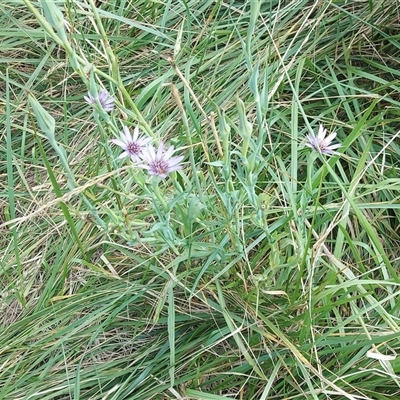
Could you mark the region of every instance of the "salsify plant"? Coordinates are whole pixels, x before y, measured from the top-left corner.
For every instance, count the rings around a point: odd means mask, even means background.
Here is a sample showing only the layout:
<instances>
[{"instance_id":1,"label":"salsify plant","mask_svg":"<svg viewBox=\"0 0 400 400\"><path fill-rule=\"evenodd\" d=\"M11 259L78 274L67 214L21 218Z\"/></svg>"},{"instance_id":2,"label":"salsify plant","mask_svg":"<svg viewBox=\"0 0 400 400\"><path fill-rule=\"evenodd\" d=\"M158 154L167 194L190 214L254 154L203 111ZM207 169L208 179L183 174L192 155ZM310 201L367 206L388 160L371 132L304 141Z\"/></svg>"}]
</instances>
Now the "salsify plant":
<instances>
[{"instance_id":1,"label":"salsify plant","mask_svg":"<svg viewBox=\"0 0 400 400\"><path fill-rule=\"evenodd\" d=\"M0 185L0 398L33 400L78 398L87 400L152 399L350 399L381 400L399 395L400 352L398 311L399 277L399 136L398 61L400 57L396 24L400 7L397 1L341 2L230 2L212 1L158 2L66 1L24 0L17 8L12 0L0 1L0 49L8 66L0 70L0 119L2 179Z\"/></svg>"},{"instance_id":2,"label":"salsify plant","mask_svg":"<svg viewBox=\"0 0 400 400\"><path fill-rule=\"evenodd\" d=\"M326 155L332 155L337 154L335 150L341 146L341 143L333 144L332 143L338 133L333 132L327 136L327 131L321 123L319 126L318 135L310 134L307 135L307 141L306 145L316 151Z\"/></svg>"}]
</instances>

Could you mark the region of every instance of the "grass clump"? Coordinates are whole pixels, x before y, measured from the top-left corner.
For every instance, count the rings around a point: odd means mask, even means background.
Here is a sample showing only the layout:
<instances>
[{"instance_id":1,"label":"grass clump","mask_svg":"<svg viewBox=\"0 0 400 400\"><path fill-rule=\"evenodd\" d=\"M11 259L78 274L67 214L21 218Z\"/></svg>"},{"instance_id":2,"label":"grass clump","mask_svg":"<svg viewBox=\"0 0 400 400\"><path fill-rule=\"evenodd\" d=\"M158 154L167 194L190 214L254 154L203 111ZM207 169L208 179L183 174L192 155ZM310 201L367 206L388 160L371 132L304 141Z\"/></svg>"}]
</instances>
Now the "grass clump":
<instances>
[{"instance_id":1,"label":"grass clump","mask_svg":"<svg viewBox=\"0 0 400 400\"><path fill-rule=\"evenodd\" d=\"M396 1L344 2L217 2L79 1L51 2L26 0L1 3L1 138L0 295L0 398L9 399L303 399L394 399L399 392L399 275L398 160L399 112L399 43L396 26L399 7ZM181 169L167 173L167 178L152 176L142 166L150 157L138 162L119 158L122 150L109 141L119 139L125 125L133 133L135 128L157 148L162 142L176 150L157 159L156 167L165 172L171 157L184 156ZM307 147L307 135L316 135L320 125L337 134L332 143L342 145L330 157ZM102 108L104 89L115 102L114 107Z\"/></svg>"}]
</instances>

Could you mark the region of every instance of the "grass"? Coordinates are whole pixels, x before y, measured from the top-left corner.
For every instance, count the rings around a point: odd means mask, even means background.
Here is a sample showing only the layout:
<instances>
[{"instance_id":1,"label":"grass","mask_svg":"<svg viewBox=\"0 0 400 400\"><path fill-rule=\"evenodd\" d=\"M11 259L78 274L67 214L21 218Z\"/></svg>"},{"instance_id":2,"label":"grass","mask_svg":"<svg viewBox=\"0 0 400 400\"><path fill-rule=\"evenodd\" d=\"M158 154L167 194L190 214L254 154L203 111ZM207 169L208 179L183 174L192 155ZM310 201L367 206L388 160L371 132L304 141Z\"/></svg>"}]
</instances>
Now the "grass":
<instances>
[{"instance_id":1,"label":"grass","mask_svg":"<svg viewBox=\"0 0 400 400\"><path fill-rule=\"evenodd\" d=\"M4 0L0 5L0 177L0 399L353 399L392 399L400 394L399 331L399 220L400 48L397 1L332 2L292 1L249 2L195 1L58 1ZM121 151L109 142L126 125L132 129L138 124L144 135L173 144L185 158L184 168L163 180L153 179L126 160L117 159ZM321 122L342 145L337 154L327 158L305 146L307 133L316 132ZM105 87L116 99L116 109L109 114L84 102L84 94Z\"/></svg>"}]
</instances>

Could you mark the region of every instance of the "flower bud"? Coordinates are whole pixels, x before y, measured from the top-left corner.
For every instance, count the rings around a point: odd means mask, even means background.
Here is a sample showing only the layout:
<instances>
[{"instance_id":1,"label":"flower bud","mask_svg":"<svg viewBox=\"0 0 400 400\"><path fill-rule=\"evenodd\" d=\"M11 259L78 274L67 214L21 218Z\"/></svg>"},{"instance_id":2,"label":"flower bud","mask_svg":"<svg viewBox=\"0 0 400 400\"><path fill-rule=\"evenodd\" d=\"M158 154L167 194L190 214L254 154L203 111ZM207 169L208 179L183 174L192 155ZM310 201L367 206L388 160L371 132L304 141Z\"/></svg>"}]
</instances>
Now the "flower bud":
<instances>
[{"instance_id":1,"label":"flower bud","mask_svg":"<svg viewBox=\"0 0 400 400\"><path fill-rule=\"evenodd\" d=\"M33 110L39 127L43 132L51 143L55 143L55 135L54 137L55 129L55 121L53 117L45 110L33 95L29 94L28 96L28 100Z\"/></svg>"}]
</instances>

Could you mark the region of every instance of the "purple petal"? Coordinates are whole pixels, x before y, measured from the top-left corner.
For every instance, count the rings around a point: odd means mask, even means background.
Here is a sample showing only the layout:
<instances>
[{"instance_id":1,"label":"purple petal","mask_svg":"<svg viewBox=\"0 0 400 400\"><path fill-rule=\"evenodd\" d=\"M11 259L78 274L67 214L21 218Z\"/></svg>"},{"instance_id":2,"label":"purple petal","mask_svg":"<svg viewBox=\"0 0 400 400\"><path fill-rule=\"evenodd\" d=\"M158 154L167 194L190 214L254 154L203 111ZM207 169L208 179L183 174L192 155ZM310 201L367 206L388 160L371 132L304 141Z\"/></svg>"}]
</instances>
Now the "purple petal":
<instances>
[{"instance_id":1,"label":"purple petal","mask_svg":"<svg viewBox=\"0 0 400 400\"><path fill-rule=\"evenodd\" d=\"M156 159L156 155L154 146L151 145L147 147L148 151L149 160L154 160Z\"/></svg>"},{"instance_id":2,"label":"purple petal","mask_svg":"<svg viewBox=\"0 0 400 400\"><path fill-rule=\"evenodd\" d=\"M112 139L109 141L117 145L122 148L125 148L126 147L126 143L121 141L122 140L116 139Z\"/></svg>"},{"instance_id":3,"label":"purple petal","mask_svg":"<svg viewBox=\"0 0 400 400\"><path fill-rule=\"evenodd\" d=\"M342 144L340 143L338 144L334 144L327 147L327 148L332 149L336 149L340 147L341 147Z\"/></svg>"},{"instance_id":4,"label":"purple petal","mask_svg":"<svg viewBox=\"0 0 400 400\"><path fill-rule=\"evenodd\" d=\"M169 165L172 166L173 166L180 163L183 160L184 156L175 156L177 157L172 157L168 162Z\"/></svg>"},{"instance_id":5,"label":"purple petal","mask_svg":"<svg viewBox=\"0 0 400 400\"><path fill-rule=\"evenodd\" d=\"M130 154L126 151L125 151L117 157L119 158L117 159L121 159L129 156Z\"/></svg>"},{"instance_id":6,"label":"purple petal","mask_svg":"<svg viewBox=\"0 0 400 400\"><path fill-rule=\"evenodd\" d=\"M326 134L326 128L325 130L322 124L320 124L319 129L317 136L318 141L322 141L325 138Z\"/></svg>"},{"instance_id":7,"label":"purple petal","mask_svg":"<svg viewBox=\"0 0 400 400\"><path fill-rule=\"evenodd\" d=\"M136 141L138 137L139 133L139 127L137 126L135 126L134 131L132 137L134 141Z\"/></svg>"},{"instance_id":8,"label":"purple petal","mask_svg":"<svg viewBox=\"0 0 400 400\"><path fill-rule=\"evenodd\" d=\"M103 99L105 100L110 96L108 91L105 89L101 89L99 95L99 99Z\"/></svg>"},{"instance_id":9,"label":"purple petal","mask_svg":"<svg viewBox=\"0 0 400 400\"><path fill-rule=\"evenodd\" d=\"M168 168L169 173L170 172L173 172L179 170L183 169L182 168L182 165L174 165L176 166L172 166Z\"/></svg>"},{"instance_id":10,"label":"purple petal","mask_svg":"<svg viewBox=\"0 0 400 400\"><path fill-rule=\"evenodd\" d=\"M151 166L148 164L143 163L139 163L137 166L144 169L149 170L151 169Z\"/></svg>"},{"instance_id":11,"label":"purple petal","mask_svg":"<svg viewBox=\"0 0 400 400\"><path fill-rule=\"evenodd\" d=\"M95 102L95 98L92 96L90 92L89 91L87 96L84 96L85 101L89 103L89 104L93 104Z\"/></svg>"},{"instance_id":12,"label":"purple petal","mask_svg":"<svg viewBox=\"0 0 400 400\"><path fill-rule=\"evenodd\" d=\"M161 141L158 148L157 153L157 159L161 159L162 158L162 154L164 149L164 143Z\"/></svg>"},{"instance_id":13,"label":"purple petal","mask_svg":"<svg viewBox=\"0 0 400 400\"><path fill-rule=\"evenodd\" d=\"M330 145L328 144L333 141L337 134L336 132L332 132L331 134L327 136L324 140L324 142L326 145Z\"/></svg>"},{"instance_id":14,"label":"purple petal","mask_svg":"<svg viewBox=\"0 0 400 400\"><path fill-rule=\"evenodd\" d=\"M127 126L123 126L123 131L120 132L121 139L127 144L128 143L132 140L132 138L128 127Z\"/></svg>"},{"instance_id":15,"label":"purple petal","mask_svg":"<svg viewBox=\"0 0 400 400\"><path fill-rule=\"evenodd\" d=\"M140 138L139 137L138 142L140 142L140 146L143 147L144 147L153 140L150 138Z\"/></svg>"},{"instance_id":16,"label":"purple petal","mask_svg":"<svg viewBox=\"0 0 400 400\"><path fill-rule=\"evenodd\" d=\"M132 154L130 155L132 162L136 163L140 163L142 161L140 157L138 157L140 156L136 154Z\"/></svg>"},{"instance_id":17,"label":"purple petal","mask_svg":"<svg viewBox=\"0 0 400 400\"><path fill-rule=\"evenodd\" d=\"M168 150L166 152L164 156L165 159L169 159L173 153L174 151L174 146L170 146Z\"/></svg>"}]
</instances>

